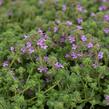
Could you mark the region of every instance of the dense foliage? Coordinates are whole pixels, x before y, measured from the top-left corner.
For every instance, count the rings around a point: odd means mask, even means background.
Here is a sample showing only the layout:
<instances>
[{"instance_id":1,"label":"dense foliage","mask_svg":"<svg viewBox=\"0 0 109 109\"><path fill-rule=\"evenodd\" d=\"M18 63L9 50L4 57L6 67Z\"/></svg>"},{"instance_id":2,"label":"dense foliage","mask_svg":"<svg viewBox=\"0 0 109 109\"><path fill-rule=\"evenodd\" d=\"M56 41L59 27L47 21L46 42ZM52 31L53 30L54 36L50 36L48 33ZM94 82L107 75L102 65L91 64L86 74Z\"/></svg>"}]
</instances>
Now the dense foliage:
<instances>
[{"instance_id":1,"label":"dense foliage","mask_svg":"<svg viewBox=\"0 0 109 109\"><path fill-rule=\"evenodd\" d=\"M0 109L83 109L83 107L88 106L88 108L93 109L95 105L105 106L109 105L109 0L0 0Z\"/></svg>"}]
</instances>

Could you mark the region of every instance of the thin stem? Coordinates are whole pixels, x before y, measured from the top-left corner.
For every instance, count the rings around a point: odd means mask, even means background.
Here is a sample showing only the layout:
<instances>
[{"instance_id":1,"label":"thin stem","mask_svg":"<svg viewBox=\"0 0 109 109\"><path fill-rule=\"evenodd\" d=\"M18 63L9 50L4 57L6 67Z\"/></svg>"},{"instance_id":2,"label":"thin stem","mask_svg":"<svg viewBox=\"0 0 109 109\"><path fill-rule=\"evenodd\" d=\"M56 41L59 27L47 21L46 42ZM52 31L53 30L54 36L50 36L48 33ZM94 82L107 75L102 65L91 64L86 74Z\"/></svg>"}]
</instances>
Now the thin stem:
<instances>
[{"instance_id":1,"label":"thin stem","mask_svg":"<svg viewBox=\"0 0 109 109\"><path fill-rule=\"evenodd\" d=\"M61 80L58 80L58 81L54 83L54 85L47 89L44 93L44 94L51 90L52 89L57 85L58 85ZM29 102L37 98L36 96L27 101L28 102Z\"/></svg>"},{"instance_id":2,"label":"thin stem","mask_svg":"<svg viewBox=\"0 0 109 109\"><path fill-rule=\"evenodd\" d=\"M44 93L46 93L52 89L57 85L58 85L60 81L59 79L56 83L55 81L55 84L46 90Z\"/></svg>"},{"instance_id":3,"label":"thin stem","mask_svg":"<svg viewBox=\"0 0 109 109\"><path fill-rule=\"evenodd\" d=\"M17 57L18 54L16 52L16 54L11 62L9 66L10 69L11 67L15 61Z\"/></svg>"}]
</instances>

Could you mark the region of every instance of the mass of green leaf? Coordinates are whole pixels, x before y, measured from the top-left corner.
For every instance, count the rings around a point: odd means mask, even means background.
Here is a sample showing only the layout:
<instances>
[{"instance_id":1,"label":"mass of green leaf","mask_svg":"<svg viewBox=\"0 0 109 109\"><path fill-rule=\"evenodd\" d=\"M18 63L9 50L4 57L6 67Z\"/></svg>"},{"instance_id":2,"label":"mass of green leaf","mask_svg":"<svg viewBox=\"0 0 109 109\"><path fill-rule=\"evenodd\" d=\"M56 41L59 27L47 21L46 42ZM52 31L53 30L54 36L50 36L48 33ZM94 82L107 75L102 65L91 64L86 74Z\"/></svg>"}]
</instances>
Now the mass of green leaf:
<instances>
[{"instance_id":1,"label":"mass of green leaf","mask_svg":"<svg viewBox=\"0 0 109 109\"><path fill-rule=\"evenodd\" d=\"M109 0L0 0L0 109L95 109L97 105L106 107L103 109L109 109L108 104L109 106Z\"/></svg>"}]
</instances>

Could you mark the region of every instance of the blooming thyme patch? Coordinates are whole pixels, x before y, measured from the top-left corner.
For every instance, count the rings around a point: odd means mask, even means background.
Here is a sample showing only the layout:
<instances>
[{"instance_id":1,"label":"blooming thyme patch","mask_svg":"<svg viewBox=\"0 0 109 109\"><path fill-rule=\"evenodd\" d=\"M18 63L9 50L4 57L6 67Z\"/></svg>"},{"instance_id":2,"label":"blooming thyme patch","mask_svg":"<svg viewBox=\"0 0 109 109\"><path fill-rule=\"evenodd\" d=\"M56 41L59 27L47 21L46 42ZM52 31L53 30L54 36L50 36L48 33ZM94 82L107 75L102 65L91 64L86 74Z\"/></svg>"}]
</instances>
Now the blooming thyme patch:
<instances>
[{"instance_id":1,"label":"blooming thyme patch","mask_svg":"<svg viewBox=\"0 0 109 109\"><path fill-rule=\"evenodd\" d=\"M0 109L65 109L75 109L96 108L100 109L99 106L104 106L105 109L108 108L109 102L109 0L0 0Z\"/></svg>"}]
</instances>

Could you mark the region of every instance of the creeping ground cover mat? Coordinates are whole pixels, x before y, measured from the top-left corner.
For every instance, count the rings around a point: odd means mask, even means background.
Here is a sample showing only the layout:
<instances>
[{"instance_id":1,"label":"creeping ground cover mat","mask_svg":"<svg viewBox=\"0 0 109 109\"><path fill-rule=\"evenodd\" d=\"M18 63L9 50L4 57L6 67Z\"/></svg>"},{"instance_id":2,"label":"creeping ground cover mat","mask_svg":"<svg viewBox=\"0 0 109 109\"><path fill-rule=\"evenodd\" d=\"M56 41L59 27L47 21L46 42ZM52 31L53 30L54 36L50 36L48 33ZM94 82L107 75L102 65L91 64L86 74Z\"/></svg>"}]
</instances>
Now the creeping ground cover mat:
<instances>
[{"instance_id":1,"label":"creeping ground cover mat","mask_svg":"<svg viewBox=\"0 0 109 109\"><path fill-rule=\"evenodd\" d=\"M109 109L109 0L0 0L0 109Z\"/></svg>"}]
</instances>

